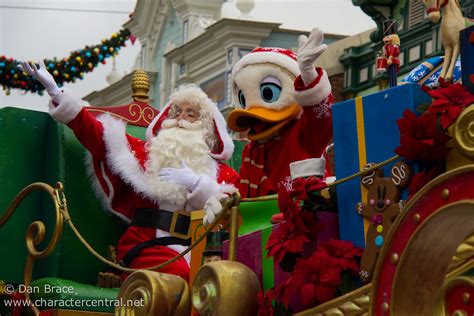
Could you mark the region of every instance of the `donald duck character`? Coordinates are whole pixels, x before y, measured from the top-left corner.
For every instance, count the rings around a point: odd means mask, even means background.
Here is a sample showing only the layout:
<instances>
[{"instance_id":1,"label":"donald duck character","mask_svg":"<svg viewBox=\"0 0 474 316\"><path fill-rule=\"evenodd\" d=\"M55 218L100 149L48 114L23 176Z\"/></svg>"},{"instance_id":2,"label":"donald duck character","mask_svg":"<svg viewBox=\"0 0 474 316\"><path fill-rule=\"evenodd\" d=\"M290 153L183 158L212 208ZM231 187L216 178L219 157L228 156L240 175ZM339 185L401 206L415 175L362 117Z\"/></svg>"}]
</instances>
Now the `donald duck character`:
<instances>
[{"instance_id":1,"label":"donald duck character","mask_svg":"<svg viewBox=\"0 0 474 316\"><path fill-rule=\"evenodd\" d=\"M232 73L234 103L241 105L228 115L228 125L233 131L240 132L248 131L247 137L250 141L243 150L239 189L242 197L256 197L277 193L280 189L291 190L292 179L313 175L321 176L321 164L324 173L324 159L312 159L322 157L332 137L331 105L333 101L330 83L327 74L323 69L314 67L315 60L327 49L327 45L323 44L324 35L320 29L314 28L308 37L301 35L299 39L299 48L297 54L289 50L280 48L258 47L242 58L234 67Z\"/></svg>"}]
</instances>

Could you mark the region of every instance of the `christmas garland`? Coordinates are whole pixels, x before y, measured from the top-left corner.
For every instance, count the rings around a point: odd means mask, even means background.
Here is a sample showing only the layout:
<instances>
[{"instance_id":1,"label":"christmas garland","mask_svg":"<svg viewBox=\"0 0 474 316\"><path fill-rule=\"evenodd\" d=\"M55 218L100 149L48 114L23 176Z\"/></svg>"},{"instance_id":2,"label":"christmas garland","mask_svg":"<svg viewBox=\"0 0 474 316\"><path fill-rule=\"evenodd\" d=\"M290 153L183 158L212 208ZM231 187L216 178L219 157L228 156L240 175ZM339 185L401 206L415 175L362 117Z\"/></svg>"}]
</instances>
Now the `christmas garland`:
<instances>
[{"instance_id":1,"label":"christmas garland","mask_svg":"<svg viewBox=\"0 0 474 316\"><path fill-rule=\"evenodd\" d=\"M100 63L105 64L107 58L114 56L118 53L130 36L130 30L123 29L117 33L112 34L111 38L102 40L102 43L92 46L86 46L85 48L71 52L69 57L59 60L55 58L51 60L47 59L44 60L46 66L60 87L66 82L75 82L76 79L82 80L85 73L91 72ZM44 87L32 77L23 72L17 67L20 61L10 58L4 56L0 56L0 83L8 95L10 89L19 89L32 92L41 95L43 94Z\"/></svg>"}]
</instances>

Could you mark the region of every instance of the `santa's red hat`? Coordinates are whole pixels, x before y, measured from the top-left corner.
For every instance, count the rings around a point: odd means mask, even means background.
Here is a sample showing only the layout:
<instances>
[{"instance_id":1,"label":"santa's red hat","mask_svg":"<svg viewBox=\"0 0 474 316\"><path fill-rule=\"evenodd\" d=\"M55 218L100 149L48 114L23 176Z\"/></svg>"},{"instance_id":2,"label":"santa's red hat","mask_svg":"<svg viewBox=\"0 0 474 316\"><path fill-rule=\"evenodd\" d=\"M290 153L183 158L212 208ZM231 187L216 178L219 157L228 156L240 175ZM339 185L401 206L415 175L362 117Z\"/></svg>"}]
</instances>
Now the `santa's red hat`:
<instances>
[{"instance_id":1,"label":"santa's red hat","mask_svg":"<svg viewBox=\"0 0 474 316\"><path fill-rule=\"evenodd\" d=\"M217 160L227 160L232 156L234 148L234 144L227 130L227 125L224 118L214 102L198 87L195 85L191 84L180 86L170 97L170 102L154 119L147 128L146 135L147 140L149 140L158 134L162 127L162 123L168 118L170 110L172 109L173 102L178 103L177 101L185 101L189 103L199 105L201 113L205 113L211 118L211 122L207 122L213 125L215 141L214 151L210 153L212 157Z\"/></svg>"},{"instance_id":2,"label":"santa's red hat","mask_svg":"<svg viewBox=\"0 0 474 316\"><path fill-rule=\"evenodd\" d=\"M273 47L256 47L249 53L242 57L239 61L233 68L232 74L233 76L237 73L243 68L248 65L262 63L270 63L275 64L295 75L296 78L300 73L299 66L298 66L296 53L290 50L281 48Z\"/></svg>"}]
</instances>

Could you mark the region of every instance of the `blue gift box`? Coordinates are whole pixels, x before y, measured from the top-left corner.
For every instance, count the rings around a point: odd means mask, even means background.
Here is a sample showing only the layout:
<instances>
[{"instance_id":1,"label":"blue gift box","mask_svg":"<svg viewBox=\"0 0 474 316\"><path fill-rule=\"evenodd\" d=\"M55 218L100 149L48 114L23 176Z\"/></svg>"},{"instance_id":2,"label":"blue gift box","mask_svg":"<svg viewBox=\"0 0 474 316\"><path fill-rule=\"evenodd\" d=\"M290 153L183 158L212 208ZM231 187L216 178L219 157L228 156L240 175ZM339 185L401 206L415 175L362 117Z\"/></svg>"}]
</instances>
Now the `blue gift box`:
<instances>
[{"instance_id":1,"label":"blue gift box","mask_svg":"<svg viewBox=\"0 0 474 316\"><path fill-rule=\"evenodd\" d=\"M418 114L422 108L426 108L431 102L431 97L421 90L419 85L407 83L399 86L366 96L344 101L332 106L336 176L339 179L359 172L365 164L370 162L379 163L395 155L394 149L399 146L399 133L397 120L402 117L406 108ZM365 189L361 190L360 177L337 186L337 193L340 235L341 239L353 241L357 246L364 246L364 224L361 216L356 213L355 207L358 202L365 201ZM389 175L393 163L384 167L385 175Z\"/></svg>"},{"instance_id":2,"label":"blue gift box","mask_svg":"<svg viewBox=\"0 0 474 316\"><path fill-rule=\"evenodd\" d=\"M474 25L473 25L461 31L461 53L462 75L462 79L463 83L470 91L470 92L474 93Z\"/></svg>"}]
</instances>

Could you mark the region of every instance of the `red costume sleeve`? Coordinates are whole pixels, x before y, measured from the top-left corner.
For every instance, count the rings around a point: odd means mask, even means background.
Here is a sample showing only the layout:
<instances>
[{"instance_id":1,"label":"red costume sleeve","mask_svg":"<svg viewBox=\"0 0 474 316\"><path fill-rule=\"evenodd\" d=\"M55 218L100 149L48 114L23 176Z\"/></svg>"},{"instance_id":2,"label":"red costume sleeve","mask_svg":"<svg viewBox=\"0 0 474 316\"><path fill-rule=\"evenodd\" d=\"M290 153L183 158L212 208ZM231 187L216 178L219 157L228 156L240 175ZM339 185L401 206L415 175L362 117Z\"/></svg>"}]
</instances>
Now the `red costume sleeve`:
<instances>
[{"instance_id":1,"label":"red costume sleeve","mask_svg":"<svg viewBox=\"0 0 474 316\"><path fill-rule=\"evenodd\" d=\"M331 107L333 103L333 97L331 91L331 87L326 73L320 68L316 68L319 76L309 85L306 87L300 75L296 79L294 85L299 94L306 94L307 96L304 102L303 111L299 121L301 134L301 139L307 150L313 157L320 157L331 140L333 134L332 127Z\"/></svg>"},{"instance_id":2,"label":"red costume sleeve","mask_svg":"<svg viewBox=\"0 0 474 316\"><path fill-rule=\"evenodd\" d=\"M95 159L105 160L105 144L103 138L103 132L104 130L102 124L84 108L83 108L74 119L67 124L73 131L79 142L93 155Z\"/></svg>"}]
</instances>

